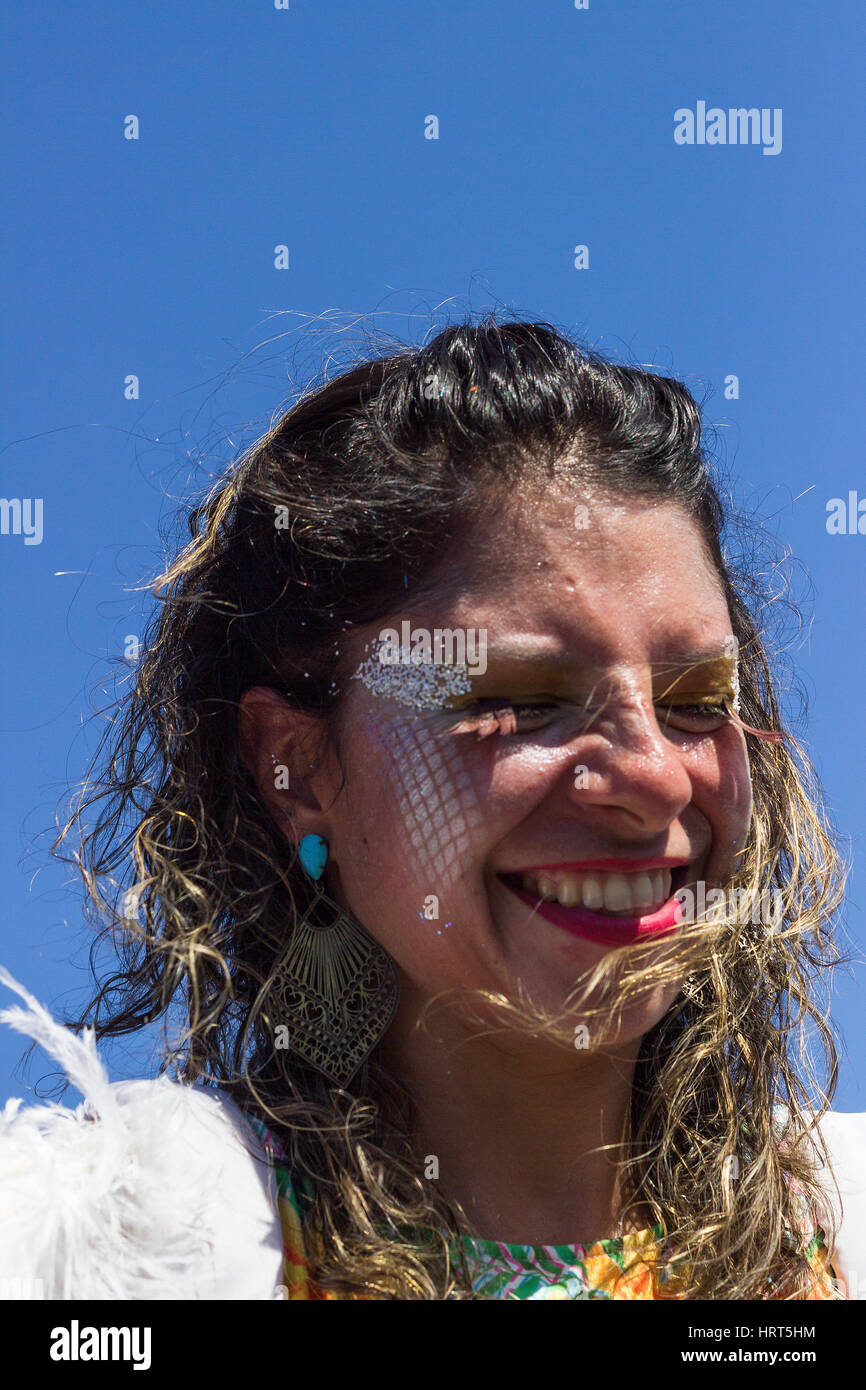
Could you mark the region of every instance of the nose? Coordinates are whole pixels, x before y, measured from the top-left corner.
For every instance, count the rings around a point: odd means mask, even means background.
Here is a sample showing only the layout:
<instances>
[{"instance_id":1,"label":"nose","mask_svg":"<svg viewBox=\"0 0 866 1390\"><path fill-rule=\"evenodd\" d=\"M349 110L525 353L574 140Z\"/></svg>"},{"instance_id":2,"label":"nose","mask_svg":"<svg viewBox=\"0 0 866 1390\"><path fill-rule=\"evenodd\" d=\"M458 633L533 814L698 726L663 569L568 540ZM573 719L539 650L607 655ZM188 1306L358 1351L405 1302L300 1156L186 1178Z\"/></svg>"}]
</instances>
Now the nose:
<instances>
[{"instance_id":1,"label":"nose","mask_svg":"<svg viewBox=\"0 0 866 1390\"><path fill-rule=\"evenodd\" d=\"M637 829L654 833L664 832L691 801L693 793L692 781L678 746L661 730L651 698L635 692L610 699L573 745L577 770L571 780L570 796L583 810L590 806L611 830Z\"/></svg>"}]
</instances>

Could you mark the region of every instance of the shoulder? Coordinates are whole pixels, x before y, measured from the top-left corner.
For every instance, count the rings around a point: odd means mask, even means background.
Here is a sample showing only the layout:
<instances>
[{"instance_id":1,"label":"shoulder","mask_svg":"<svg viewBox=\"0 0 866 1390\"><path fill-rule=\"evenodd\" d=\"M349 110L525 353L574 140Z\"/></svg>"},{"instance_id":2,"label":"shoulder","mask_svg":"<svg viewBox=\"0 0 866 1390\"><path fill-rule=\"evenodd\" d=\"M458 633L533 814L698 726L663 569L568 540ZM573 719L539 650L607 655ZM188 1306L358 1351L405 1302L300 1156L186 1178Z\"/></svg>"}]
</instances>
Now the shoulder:
<instances>
[{"instance_id":1,"label":"shoulder","mask_svg":"<svg viewBox=\"0 0 866 1390\"><path fill-rule=\"evenodd\" d=\"M824 1197L823 1224L835 1227L835 1238L831 1261L844 1280L849 1299L866 1299L866 1112L838 1112L830 1111L821 1119L820 1128L830 1159L830 1169L825 1167L821 1178Z\"/></svg>"},{"instance_id":2,"label":"shoulder","mask_svg":"<svg viewBox=\"0 0 866 1390\"><path fill-rule=\"evenodd\" d=\"M847 1299L866 1299L866 1112L848 1113L829 1110L817 1125L828 1159L827 1163L815 1136L811 1144L819 1161L818 1182L820 1193L816 1206L807 1196L800 1183L788 1174L788 1185L799 1205L803 1234L812 1241L816 1238L836 1275L841 1280ZM789 1111L784 1102L773 1106L773 1125L776 1136L784 1146L787 1142Z\"/></svg>"},{"instance_id":3,"label":"shoulder","mask_svg":"<svg viewBox=\"0 0 866 1390\"><path fill-rule=\"evenodd\" d=\"M818 1177L821 1193L818 1209L809 1213L812 1227L817 1226L826 1238L830 1263L843 1282L848 1299L866 1299L866 1112L846 1112L828 1111L817 1125L829 1160L829 1165L822 1156ZM787 1111L784 1105L774 1107L775 1132L783 1139L787 1121Z\"/></svg>"},{"instance_id":4,"label":"shoulder","mask_svg":"<svg viewBox=\"0 0 866 1390\"><path fill-rule=\"evenodd\" d=\"M49 1298L168 1299L272 1299L282 1282L282 1241L273 1169L262 1142L237 1106L223 1093L166 1079L110 1083L91 1036L78 1037L62 1027L2 970L0 976L28 1005L0 1012L2 1021L34 1038L58 1060L85 1100L74 1109L54 1104L25 1105L13 1098L0 1114L0 1285L32 1287L32 1296Z\"/></svg>"}]
</instances>

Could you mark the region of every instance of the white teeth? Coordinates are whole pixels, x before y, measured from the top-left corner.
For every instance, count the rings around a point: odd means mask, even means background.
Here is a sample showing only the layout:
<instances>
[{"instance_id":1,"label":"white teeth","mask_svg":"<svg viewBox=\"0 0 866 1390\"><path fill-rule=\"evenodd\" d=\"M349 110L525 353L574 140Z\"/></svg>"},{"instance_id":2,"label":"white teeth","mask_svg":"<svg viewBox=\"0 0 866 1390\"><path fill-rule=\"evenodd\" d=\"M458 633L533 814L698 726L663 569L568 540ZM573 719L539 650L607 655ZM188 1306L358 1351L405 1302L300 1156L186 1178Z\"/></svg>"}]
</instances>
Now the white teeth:
<instances>
[{"instance_id":1,"label":"white teeth","mask_svg":"<svg viewBox=\"0 0 866 1390\"><path fill-rule=\"evenodd\" d=\"M633 907L633 903L631 890L624 876L620 874L613 874L606 877L604 884L604 906L606 911L613 912L621 911Z\"/></svg>"},{"instance_id":2,"label":"white teeth","mask_svg":"<svg viewBox=\"0 0 866 1390\"><path fill-rule=\"evenodd\" d=\"M649 874L640 874L635 876L632 885L632 898L636 907L648 907L658 901L658 894L653 880Z\"/></svg>"},{"instance_id":3,"label":"white teeth","mask_svg":"<svg viewBox=\"0 0 866 1390\"><path fill-rule=\"evenodd\" d=\"M603 911L611 914L645 912L649 909L656 910L671 898L672 874L667 870L658 870L651 873L624 874L545 872L524 874L522 880L524 890L530 895L571 907L581 905L590 911Z\"/></svg>"},{"instance_id":4,"label":"white teeth","mask_svg":"<svg viewBox=\"0 0 866 1390\"><path fill-rule=\"evenodd\" d=\"M596 911L604 906L604 895L600 881L596 878L588 876L583 881L582 892L583 905L590 910Z\"/></svg>"},{"instance_id":5,"label":"white teeth","mask_svg":"<svg viewBox=\"0 0 866 1390\"><path fill-rule=\"evenodd\" d=\"M548 875L543 873L538 876L538 891L541 897L548 899L556 899L556 894L555 881Z\"/></svg>"}]
</instances>

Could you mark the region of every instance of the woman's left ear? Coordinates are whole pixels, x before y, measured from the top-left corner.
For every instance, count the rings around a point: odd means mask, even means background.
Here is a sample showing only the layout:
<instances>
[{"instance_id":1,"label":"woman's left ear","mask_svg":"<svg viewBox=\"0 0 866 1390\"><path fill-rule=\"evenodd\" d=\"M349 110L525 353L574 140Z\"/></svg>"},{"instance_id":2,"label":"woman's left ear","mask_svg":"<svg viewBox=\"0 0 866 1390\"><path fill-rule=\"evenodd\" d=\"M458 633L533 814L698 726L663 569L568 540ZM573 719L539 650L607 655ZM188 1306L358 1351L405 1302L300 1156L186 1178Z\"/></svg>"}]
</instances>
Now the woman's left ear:
<instances>
[{"instance_id":1,"label":"woman's left ear","mask_svg":"<svg viewBox=\"0 0 866 1390\"><path fill-rule=\"evenodd\" d=\"M328 838L326 810L339 789L340 778L323 719L296 709L274 690L266 687L252 687L243 694L239 703L237 731L239 757L248 769L273 817L293 841L311 833Z\"/></svg>"}]
</instances>

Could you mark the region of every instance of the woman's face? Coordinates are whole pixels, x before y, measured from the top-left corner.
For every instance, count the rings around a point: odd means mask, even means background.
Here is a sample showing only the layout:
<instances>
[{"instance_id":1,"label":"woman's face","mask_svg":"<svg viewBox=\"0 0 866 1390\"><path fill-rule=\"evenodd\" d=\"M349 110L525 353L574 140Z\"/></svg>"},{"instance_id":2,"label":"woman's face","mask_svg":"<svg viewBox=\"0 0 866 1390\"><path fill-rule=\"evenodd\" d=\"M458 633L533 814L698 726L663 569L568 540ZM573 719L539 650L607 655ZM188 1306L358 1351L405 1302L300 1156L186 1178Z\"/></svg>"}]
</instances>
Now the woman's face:
<instances>
[{"instance_id":1,"label":"woman's face","mask_svg":"<svg viewBox=\"0 0 866 1390\"><path fill-rule=\"evenodd\" d=\"M557 488L529 495L482 520L443 561L441 588L369 628L351 633L350 662L360 678L349 681L337 731L342 787L323 808L321 830L329 842L328 887L380 941L401 969L406 1009L443 990L466 985L514 996L518 983L535 1004L556 1011L582 975L610 949L641 932L634 919L655 918L683 883L721 881L745 843L751 811L749 767L743 734L716 713L732 631L723 591L694 522L675 505L628 499L599 500L576 512L574 496ZM469 677L470 691L429 667L391 667L386 681L376 680L380 632L409 621L412 630L486 633L486 672ZM649 993L624 1019L618 1035L641 1036L666 1012L679 986Z\"/></svg>"}]
</instances>

